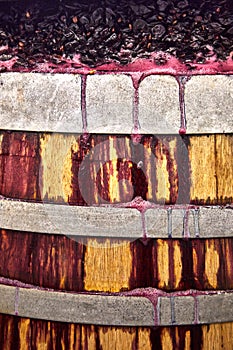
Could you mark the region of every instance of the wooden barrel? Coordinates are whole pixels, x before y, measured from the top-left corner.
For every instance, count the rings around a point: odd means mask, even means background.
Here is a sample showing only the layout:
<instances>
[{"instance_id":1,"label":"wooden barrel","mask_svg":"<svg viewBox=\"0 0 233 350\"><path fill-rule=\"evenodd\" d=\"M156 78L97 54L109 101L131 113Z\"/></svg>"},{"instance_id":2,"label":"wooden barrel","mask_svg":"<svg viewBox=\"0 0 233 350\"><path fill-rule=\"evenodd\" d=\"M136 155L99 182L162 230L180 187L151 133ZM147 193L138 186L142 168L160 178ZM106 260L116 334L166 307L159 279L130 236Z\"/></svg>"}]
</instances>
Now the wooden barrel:
<instances>
[{"instance_id":1,"label":"wooden barrel","mask_svg":"<svg viewBox=\"0 0 233 350\"><path fill-rule=\"evenodd\" d=\"M4 349L182 349L232 349L233 258L232 217L231 211L233 174L231 164L233 156L232 134L143 135L137 143L130 134L95 133L87 135L82 133L62 131L52 133L42 126L40 131L23 131L15 125L0 132L0 191L1 195L0 268L0 344L4 344ZM22 108L23 94L17 97L18 108Z\"/></svg>"}]
</instances>

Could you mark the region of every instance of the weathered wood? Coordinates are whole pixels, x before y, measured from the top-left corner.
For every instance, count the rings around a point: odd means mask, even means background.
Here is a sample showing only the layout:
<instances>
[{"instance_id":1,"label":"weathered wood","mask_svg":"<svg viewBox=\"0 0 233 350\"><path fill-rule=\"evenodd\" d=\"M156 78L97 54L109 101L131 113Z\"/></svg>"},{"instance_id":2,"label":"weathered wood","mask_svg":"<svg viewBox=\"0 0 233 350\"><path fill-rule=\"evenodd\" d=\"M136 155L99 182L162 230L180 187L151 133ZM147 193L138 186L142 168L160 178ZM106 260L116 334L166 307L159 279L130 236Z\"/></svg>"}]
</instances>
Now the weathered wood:
<instances>
[{"instance_id":1,"label":"weathered wood","mask_svg":"<svg viewBox=\"0 0 233 350\"><path fill-rule=\"evenodd\" d=\"M78 205L127 202L138 195L145 199L160 204L191 203L198 204L228 204L232 202L232 193L233 173L230 166L232 162L233 152L232 135L188 136L144 136L139 144L133 143L129 136L115 136L91 135L86 143L81 135L61 134L43 134L20 132L1 132L0 139L0 193L7 197L56 203L68 203Z\"/></svg>"},{"instance_id":2,"label":"weathered wood","mask_svg":"<svg viewBox=\"0 0 233 350\"><path fill-rule=\"evenodd\" d=\"M189 153L191 162L190 163L191 178L192 180L191 191L190 195L192 200L197 203L207 202L211 204L217 200L217 195L216 176L215 172L216 166L215 141L215 135L209 135L211 136L206 136L190 138Z\"/></svg>"},{"instance_id":3,"label":"weathered wood","mask_svg":"<svg viewBox=\"0 0 233 350\"><path fill-rule=\"evenodd\" d=\"M91 325L68 324L55 322L29 319L4 315L0 315L0 344L4 344L4 350L14 350L49 349L53 350L60 349L64 350L68 349L73 350L97 350L101 348L104 350L114 349L119 350L125 349L130 350L150 350L154 349L163 350L217 350L221 349L228 350L232 350L233 344L232 336L233 328L233 323L230 323L199 326L159 327L154 328L144 327L106 327Z\"/></svg>"},{"instance_id":4,"label":"weathered wood","mask_svg":"<svg viewBox=\"0 0 233 350\"><path fill-rule=\"evenodd\" d=\"M133 241L108 239L87 239L86 245L75 241L64 236L36 234L6 230L1 230L0 241L0 275L6 277L39 286L70 291L89 291L116 292L148 287L159 288L167 291L193 289L205 290L220 289L233 289L233 271L232 267L233 255L233 238L177 240L179 239L152 239L148 241L146 246L142 240Z\"/></svg>"},{"instance_id":5,"label":"weathered wood","mask_svg":"<svg viewBox=\"0 0 233 350\"><path fill-rule=\"evenodd\" d=\"M116 292L123 290L127 290L129 287L129 283L133 265L133 257L131 251L130 242L117 241L113 242L107 240L103 243L92 240L87 244L84 263L85 265L84 288L88 291L96 290Z\"/></svg>"},{"instance_id":6,"label":"weathered wood","mask_svg":"<svg viewBox=\"0 0 233 350\"><path fill-rule=\"evenodd\" d=\"M38 184L38 172L40 164L40 159L39 152L40 144L39 135L35 133L23 133L19 132L13 133L4 132L0 137L0 176L1 180L0 189L0 194L7 194L8 197L18 198L22 198L30 200L40 200L40 196Z\"/></svg>"},{"instance_id":7,"label":"weathered wood","mask_svg":"<svg viewBox=\"0 0 233 350\"><path fill-rule=\"evenodd\" d=\"M227 199L229 203L232 202L233 192L233 183L230 179L233 175L233 168L232 164L233 156L233 135L229 136L222 134L217 137L215 141L216 157L216 172L217 190L218 202L225 203Z\"/></svg>"}]
</instances>

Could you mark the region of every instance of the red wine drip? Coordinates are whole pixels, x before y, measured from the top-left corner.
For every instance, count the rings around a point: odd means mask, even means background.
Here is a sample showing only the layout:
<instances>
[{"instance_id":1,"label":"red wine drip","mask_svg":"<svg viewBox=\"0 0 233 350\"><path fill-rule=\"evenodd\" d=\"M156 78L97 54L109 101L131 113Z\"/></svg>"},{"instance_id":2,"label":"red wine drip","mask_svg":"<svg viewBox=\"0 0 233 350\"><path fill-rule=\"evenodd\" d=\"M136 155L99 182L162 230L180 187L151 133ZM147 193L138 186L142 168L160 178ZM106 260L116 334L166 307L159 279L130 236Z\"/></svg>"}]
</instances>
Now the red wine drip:
<instances>
[{"instance_id":1,"label":"red wine drip","mask_svg":"<svg viewBox=\"0 0 233 350\"><path fill-rule=\"evenodd\" d=\"M147 231L146 226L146 222L145 213L143 210L141 213L142 226L143 236L142 240L143 244L147 245L148 241Z\"/></svg>"},{"instance_id":2,"label":"red wine drip","mask_svg":"<svg viewBox=\"0 0 233 350\"><path fill-rule=\"evenodd\" d=\"M19 312L18 314L19 304L19 288L20 287L16 286L15 295L15 315L18 316Z\"/></svg>"},{"instance_id":3,"label":"red wine drip","mask_svg":"<svg viewBox=\"0 0 233 350\"><path fill-rule=\"evenodd\" d=\"M214 295L220 292L215 290L210 291L188 290L172 292L173 293L167 293L159 289L149 287L147 288L140 288L125 292L120 293L117 295L129 296L144 297L150 300L153 305L154 309L154 322L155 326L160 326L159 311L159 297L163 297L170 298L171 308L171 321L176 322L175 307L174 297L182 297L188 296L193 297L194 301L194 324L199 324L198 313L199 310L198 299L197 297L201 295ZM233 291L228 290L226 293L230 293Z\"/></svg>"},{"instance_id":4,"label":"red wine drip","mask_svg":"<svg viewBox=\"0 0 233 350\"><path fill-rule=\"evenodd\" d=\"M88 125L87 120L86 102L86 85L87 77L86 75L82 75L81 80L81 109L82 115L83 133L83 137L86 138L88 134L87 125Z\"/></svg>"},{"instance_id":5,"label":"red wine drip","mask_svg":"<svg viewBox=\"0 0 233 350\"><path fill-rule=\"evenodd\" d=\"M134 89L133 108L133 130L131 136L133 142L135 143L139 143L141 139L142 135L140 133L139 113L139 86L141 78L142 75L139 73L132 73L131 76Z\"/></svg>"},{"instance_id":6,"label":"red wine drip","mask_svg":"<svg viewBox=\"0 0 233 350\"><path fill-rule=\"evenodd\" d=\"M185 106L185 86L186 82L191 78L187 76L177 76L176 79L178 83L179 87L179 96L180 114L180 125L179 134L186 134L186 130L187 124Z\"/></svg>"}]
</instances>

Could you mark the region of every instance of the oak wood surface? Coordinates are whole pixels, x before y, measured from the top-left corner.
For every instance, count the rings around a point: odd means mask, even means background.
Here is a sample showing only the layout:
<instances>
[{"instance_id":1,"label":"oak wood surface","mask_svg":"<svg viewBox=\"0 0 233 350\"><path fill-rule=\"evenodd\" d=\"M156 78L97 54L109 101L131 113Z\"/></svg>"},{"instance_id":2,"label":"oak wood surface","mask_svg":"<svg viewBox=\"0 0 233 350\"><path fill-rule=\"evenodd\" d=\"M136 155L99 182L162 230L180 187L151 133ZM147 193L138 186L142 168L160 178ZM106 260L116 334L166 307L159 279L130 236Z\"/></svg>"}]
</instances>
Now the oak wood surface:
<instances>
[{"instance_id":1,"label":"oak wood surface","mask_svg":"<svg viewBox=\"0 0 233 350\"><path fill-rule=\"evenodd\" d=\"M190 203L199 204L227 204L232 202L233 171L231 166L233 154L232 135L174 136L143 136L141 143L136 145L132 144L129 136L118 136L91 135L87 143L78 135L71 135L17 132L0 132L0 194L7 197L27 200L78 205L125 202L137 196L160 204ZM70 291L84 291L117 292L137 288L154 287L167 291L193 289L207 290L218 289L233 289L233 242L232 238L182 240L174 239L150 239L145 246L142 241L88 239L85 244L78 243L64 236L38 234L1 230L0 235L0 275L34 285ZM4 344L4 349L60 349L107 349L111 348L122 349L127 344L127 349L227 349L232 350L232 323L188 327L144 328L102 327L65 324L25 319L1 315L0 320L0 344ZM79 170L83 168L82 184L87 190L80 188Z\"/></svg>"},{"instance_id":2,"label":"oak wood surface","mask_svg":"<svg viewBox=\"0 0 233 350\"><path fill-rule=\"evenodd\" d=\"M205 290L220 290L233 289L233 271L232 267L233 255L233 238L199 239L151 239L145 244L141 239L134 241L107 239L88 239L84 244L61 235L47 235L7 230L0 230L0 276L43 287L71 291L85 291L116 292L149 287L157 288L168 291L192 289Z\"/></svg>"},{"instance_id":3,"label":"oak wood surface","mask_svg":"<svg viewBox=\"0 0 233 350\"><path fill-rule=\"evenodd\" d=\"M0 135L0 194L7 197L56 203L68 203L76 205L87 205L106 203L121 203L129 201L136 196L140 196L144 199L161 204L189 203L200 204L228 204L232 202L233 182L233 171L231 166L233 158L233 135L218 134L214 135L170 136L143 136L139 145L132 142L130 136L90 135L88 141L84 140L82 135L72 134L59 134L24 132L8 132L2 131Z\"/></svg>"},{"instance_id":4,"label":"oak wood surface","mask_svg":"<svg viewBox=\"0 0 233 350\"><path fill-rule=\"evenodd\" d=\"M111 349L120 350L124 349L131 350L220 350L232 350L233 346L232 331L233 333L233 323L218 324L198 326L166 327L155 327L151 328L141 327L106 327L91 325L68 324L56 322L36 320L10 316L6 315L0 315L0 343L1 349L8 350L31 350L35 349L52 350L100 350L98 349L107 350Z\"/></svg>"}]
</instances>

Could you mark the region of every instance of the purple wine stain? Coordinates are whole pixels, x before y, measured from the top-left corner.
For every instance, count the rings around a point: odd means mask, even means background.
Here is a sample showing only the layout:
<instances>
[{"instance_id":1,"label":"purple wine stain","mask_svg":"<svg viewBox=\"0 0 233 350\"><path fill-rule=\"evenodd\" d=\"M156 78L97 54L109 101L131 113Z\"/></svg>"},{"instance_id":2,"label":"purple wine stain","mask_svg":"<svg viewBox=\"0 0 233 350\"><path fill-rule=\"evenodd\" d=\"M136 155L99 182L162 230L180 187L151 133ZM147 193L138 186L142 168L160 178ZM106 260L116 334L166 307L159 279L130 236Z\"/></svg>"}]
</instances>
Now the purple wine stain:
<instances>
[{"instance_id":1,"label":"purple wine stain","mask_svg":"<svg viewBox=\"0 0 233 350\"><path fill-rule=\"evenodd\" d=\"M169 189L170 195L169 204L175 204L177 201L179 193L179 171L180 170L176 169L176 159L172 159L171 154L169 143L170 139L169 135L164 137L161 137L162 141L162 146L164 155L166 156L167 162L167 172L168 172L170 188ZM183 162L187 162L187 159L184 159ZM179 138L177 141L180 142Z\"/></svg>"},{"instance_id":2,"label":"purple wine stain","mask_svg":"<svg viewBox=\"0 0 233 350\"><path fill-rule=\"evenodd\" d=\"M176 76L176 79L178 83L179 89L179 98L180 116L180 125L179 134L182 135L186 134L187 122L186 118L185 101L185 85L190 78L190 76Z\"/></svg>"},{"instance_id":3,"label":"purple wine stain","mask_svg":"<svg viewBox=\"0 0 233 350\"><path fill-rule=\"evenodd\" d=\"M171 325L175 325L175 318L174 299L178 297L193 297L194 301L194 314L193 325L197 325L200 324L199 319L199 309L198 296L209 295L214 295L219 294L219 291L214 290L208 291L202 291L189 289L184 291L179 291L168 293L162 290L154 288L149 287L147 288L138 288L131 291L124 292L118 293L113 293L114 295L136 297L144 297L150 300L153 306L154 310L154 326L161 326L160 319L160 307L159 298L162 297L168 298L174 302L170 302L171 308ZM228 290L226 293L231 293L233 292Z\"/></svg>"},{"instance_id":4,"label":"purple wine stain","mask_svg":"<svg viewBox=\"0 0 233 350\"><path fill-rule=\"evenodd\" d=\"M130 75L131 77L134 90L133 105L132 111L133 115L133 128L131 136L131 139L133 143L139 143L141 140L142 136L140 133L139 113L139 86L142 76L142 74L140 73L131 73Z\"/></svg>"},{"instance_id":5,"label":"purple wine stain","mask_svg":"<svg viewBox=\"0 0 233 350\"><path fill-rule=\"evenodd\" d=\"M84 73L81 77L81 107L82 119L83 135L83 139L86 140L88 139L88 131L87 126L88 128L87 117L86 100L86 91L87 79L87 75L84 75Z\"/></svg>"},{"instance_id":6,"label":"purple wine stain","mask_svg":"<svg viewBox=\"0 0 233 350\"><path fill-rule=\"evenodd\" d=\"M141 242L145 245L147 245L149 240L150 240L148 237L146 225L146 221L145 214L148 209L151 209L157 207L156 205L150 202L145 200L140 196L137 196L130 201L130 202L123 203L119 203L111 206L121 208L131 208L136 209L141 213L142 231L142 235Z\"/></svg>"},{"instance_id":7,"label":"purple wine stain","mask_svg":"<svg viewBox=\"0 0 233 350\"><path fill-rule=\"evenodd\" d=\"M142 228L143 236L141 240L144 245L147 245L149 240L147 232L146 224L145 211L142 211L141 214Z\"/></svg>"},{"instance_id":8,"label":"purple wine stain","mask_svg":"<svg viewBox=\"0 0 233 350\"><path fill-rule=\"evenodd\" d=\"M4 197L19 199L24 199L30 201L41 201L41 195L38 184L39 184L39 165L41 161L41 156L39 146L39 133L31 132L27 132L1 131L2 139L1 145L0 166L1 175L0 182L0 194Z\"/></svg>"},{"instance_id":9,"label":"purple wine stain","mask_svg":"<svg viewBox=\"0 0 233 350\"><path fill-rule=\"evenodd\" d=\"M119 293L119 295L126 296L144 297L148 299L149 299L153 306L154 310L154 325L157 326L160 324L159 314L160 312L159 310L160 306L158 302L159 301L159 297L166 296L166 292L163 292L162 290L149 287L147 288L140 288L132 290L133 291Z\"/></svg>"},{"instance_id":10,"label":"purple wine stain","mask_svg":"<svg viewBox=\"0 0 233 350\"><path fill-rule=\"evenodd\" d=\"M15 315L18 316L19 314L19 310L18 312L19 308L19 288L20 287L16 286L15 293Z\"/></svg>"},{"instance_id":11,"label":"purple wine stain","mask_svg":"<svg viewBox=\"0 0 233 350\"><path fill-rule=\"evenodd\" d=\"M176 204L190 204L190 199L191 177L191 168L189 156L189 150L190 138L186 135L181 135L181 136L177 138L177 146L175 149L175 158L177 163L178 177L178 196L176 200Z\"/></svg>"},{"instance_id":12,"label":"purple wine stain","mask_svg":"<svg viewBox=\"0 0 233 350\"><path fill-rule=\"evenodd\" d=\"M111 204L111 207L124 208L130 208L137 209L141 213L142 227L142 241L144 240L145 244L147 244L148 237L146 223L145 214L148 209L160 209L167 210L167 224L168 238L172 238L172 211L177 210L184 210L183 227L183 235L186 239L190 238L189 227L189 215L190 211L195 211L199 209L195 205L175 204L171 205L161 204L156 204L149 201L145 200L140 196L137 196L129 202L123 203ZM196 225L200 225L197 222Z\"/></svg>"}]
</instances>

